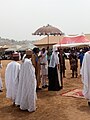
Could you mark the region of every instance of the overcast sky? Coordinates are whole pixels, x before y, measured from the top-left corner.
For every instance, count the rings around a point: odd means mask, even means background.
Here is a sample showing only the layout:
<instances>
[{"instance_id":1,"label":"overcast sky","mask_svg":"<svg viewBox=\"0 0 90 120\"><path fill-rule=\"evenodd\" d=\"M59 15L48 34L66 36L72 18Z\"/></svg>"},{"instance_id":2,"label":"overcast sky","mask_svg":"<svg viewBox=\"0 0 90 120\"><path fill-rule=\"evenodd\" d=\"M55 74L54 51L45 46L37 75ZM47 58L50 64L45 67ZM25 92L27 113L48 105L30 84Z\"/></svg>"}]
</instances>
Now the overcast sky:
<instances>
[{"instance_id":1,"label":"overcast sky","mask_svg":"<svg viewBox=\"0 0 90 120\"><path fill-rule=\"evenodd\" d=\"M41 38L42 37L34 36L31 34L36 31L38 28L43 26L49 24L60 29L62 31L67 34L79 34L83 32L84 33L90 33L90 0L0 0L0 36L4 38L14 39L17 40L33 40Z\"/></svg>"}]
</instances>

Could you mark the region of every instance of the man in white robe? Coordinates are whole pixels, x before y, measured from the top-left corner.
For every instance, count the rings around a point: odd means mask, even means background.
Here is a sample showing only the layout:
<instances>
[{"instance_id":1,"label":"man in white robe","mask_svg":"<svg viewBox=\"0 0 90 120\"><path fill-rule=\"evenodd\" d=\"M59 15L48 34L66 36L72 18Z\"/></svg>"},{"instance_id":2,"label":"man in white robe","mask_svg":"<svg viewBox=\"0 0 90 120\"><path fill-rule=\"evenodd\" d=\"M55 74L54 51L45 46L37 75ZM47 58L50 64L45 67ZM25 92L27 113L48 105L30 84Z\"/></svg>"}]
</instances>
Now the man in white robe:
<instances>
[{"instance_id":1,"label":"man in white robe","mask_svg":"<svg viewBox=\"0 0 90 120\"><path fill-rule=\"evenodd\" d=\"M47 50L46 52L45 48L42 48L41 52L41 56L40 61L41 66L42 80L42 88L47 88L48 84L47 86L47 82L48 70L48 65L47 54Z\"/></svg>"},{"instance_id":2,"label":"man in white robe","mask_svg":"<svg viewBox=\"0 0 90 120\"><path fill-rule=\"evenodd\" d=\"M19 77L19 82L17 94L16 100L15 104L20 106L20 109L23 110L29 110L27 111L32 112L36 110L36 80L35 73L35 69L32 64L31 59L28 59L31 57L28 55L32 54L28 52L30 51L26 52L26 57L21 65L21 67Z\"/></svg>"},{"instance_id":3,"label":"man in white robe","mask_svg":"<svg viewBox=\"0 0 90 120\"><path fill-rule=\"evenodd\" d=\"M17 91L19 79L20 64L16 61L20 58L19 57L18 53L14 53L13 56L13 61L12 61L7 65L5 73L5 77L6 91L6 97L11 99L14 105L15 102Z\"/></svg>"},{"instance_id":4,"label":"man in white robe","mask_svg":"<svg viewBox=\"0 0 90 120\"><path fill-rule=\"evenodd\" d=\"M59 91L61 89L60 82L60 75L59 68L60 70L59 63L58 50L57 48L53 48L53 53L52 53L49 65L48 69L48 73L49 85L48 90L51 91Z\"/></svg>"},{"instance_id":5,"label":"man in white robe","mask_svg":"<svg viewBox=\"0 0 90 120\"><path fill-rule=\"evenodd\" d=\"M83 60L81 71L82 78L83 86L83 93L84 97L88 100L88 104L90 107L90 51L89 51L85 53Z\"/></svg>"}]
</instances>

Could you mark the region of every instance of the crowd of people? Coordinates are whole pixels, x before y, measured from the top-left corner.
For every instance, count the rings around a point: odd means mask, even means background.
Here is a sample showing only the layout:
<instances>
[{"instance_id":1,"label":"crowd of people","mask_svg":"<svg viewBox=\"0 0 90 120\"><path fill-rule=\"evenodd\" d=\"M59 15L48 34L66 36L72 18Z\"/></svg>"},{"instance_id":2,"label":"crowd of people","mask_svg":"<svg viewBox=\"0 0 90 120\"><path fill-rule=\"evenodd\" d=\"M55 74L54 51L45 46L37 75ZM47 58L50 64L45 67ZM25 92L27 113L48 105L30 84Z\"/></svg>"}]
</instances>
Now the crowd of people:
<instances>
[{"instance_id":1,"label":"crowd of people","mask_svg":"<svg viewBox=\"0 0 90 120\"><path fill-rule=\"evenodd\" d=\"M53 47L52 53L49 53L48 49L42 48L40 51L39 48L35 47L32 51L30 50L26 50L26 52L21 61L21 64L19 61L18 63L20 55L17 52L13 53L13 59L7 66L5 71L5 75L6 93L6 97L11 99L13 104L14 105L18 106L22 110L27 110L30 112L32 112L36 110L36 106L37 94L38 91L43 89L48 88L49 91L58 91L63 88L63 78L66 77L65 72L66 68L67 70L65 63L65 59L67 59L67 55L66 57L65 52L63 49L55 47L54 49ZM87 56L87 53L90 55L90 52L83 51L85 50L81 49L80 48L79 55L76 54L78 53L74 50L76 49L71 49L70 52L69 57L70 69L72 72L72 78L76 77L77 79L78 75L78 70L77 72L78 66L78 59L80 59L80 63L81 73L84 80L85 75L83 75L87 68L87 66L85 70L85 66L84 64L88 63L84 60L84 62L83 63L84 56ZM2 86L3 88L1 77L0 78L0 92L2 92ZM0 69L2 68L2 64L0 60ZM88 72L87 73L88 75ZM86 80L85 81L86 83Z\"/></svg>"}]
</instances>

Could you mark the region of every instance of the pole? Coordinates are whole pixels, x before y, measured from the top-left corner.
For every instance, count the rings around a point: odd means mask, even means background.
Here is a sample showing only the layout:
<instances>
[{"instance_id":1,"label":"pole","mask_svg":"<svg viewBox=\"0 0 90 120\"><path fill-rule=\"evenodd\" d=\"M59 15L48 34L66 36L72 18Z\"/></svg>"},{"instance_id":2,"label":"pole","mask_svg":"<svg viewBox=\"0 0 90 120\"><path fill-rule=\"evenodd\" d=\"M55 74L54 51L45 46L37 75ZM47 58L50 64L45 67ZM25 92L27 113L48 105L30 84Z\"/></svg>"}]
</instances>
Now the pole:
<instances>
[{"instance_id":1,"label":"pole","mask_svg":"<svg viewBox=\"0 0 90 120\"><path fill-rule=\"evenodd\" d=\"M48 41L48 50L49 48L49 35L47 35Z\"/></svg>"},{"instance_id":2,"label":"pole","mask_svg":"<svg viewBox=\"0 0 90 120\"><path fill-rule=\"evenodd\" d=\"M63 88L63 83L62 72L63 68L62 67L62 52L61 43L59 41L60 45L59 52L59 56L60 68L60 76L61 84L61 88Z\"/></svg>"},{"instance_id":3,"label":"pole","mask_svg":"<svg viewBox=\"0 0 90 120\"><path fill-rule=\"evenodd\" d=\"M49 44L49 35L47 35L48 43L46 44L48 44L47 48L48 54L47 52L48 60L48 66L50 62L50 55Z\"/></svg>"}]
</instances>

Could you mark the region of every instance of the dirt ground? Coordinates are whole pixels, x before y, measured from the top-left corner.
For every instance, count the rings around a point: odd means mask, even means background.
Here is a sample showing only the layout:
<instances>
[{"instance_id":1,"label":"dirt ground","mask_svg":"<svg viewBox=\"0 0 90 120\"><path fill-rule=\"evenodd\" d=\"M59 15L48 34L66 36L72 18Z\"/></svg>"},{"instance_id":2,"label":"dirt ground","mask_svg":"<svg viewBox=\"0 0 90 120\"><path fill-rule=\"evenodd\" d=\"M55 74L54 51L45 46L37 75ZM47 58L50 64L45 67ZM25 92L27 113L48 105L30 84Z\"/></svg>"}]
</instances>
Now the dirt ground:
<instances>
[{"instance_id":1,"label":"dirt ground","mask_svg":"<svg viewBox=\"0 0 90 120\"><path fill-rule=\"evenodd\" d=\"M5 70L7 63L11 62L10 61L4 60L3 62L2 60L3 68L1 71L1 74L3 82L3 92L0 92L0 120L90 120L90 108L87 103L87 100L81 98L77 98L61 96L60 94L67 91L76 88L80 88L81 90L83 85L82 85L80 76L79 74L78 78L71 78L71 72L69 68L69 62L67 59L66 64L66 78L63 79L64 85L63 89L57 92L55 91L49 91L46 89L44 89L38 92L37 94L38 98L37 103L37 110L35 112L31 113L30 113L26 111L22 111L17 107L12 106L12 102L6 98L5 92L6 94L5 85L5 77L4 79L5 74ZM79 73L79 68L78 71Z\"/></svg>"}]
</instances>

